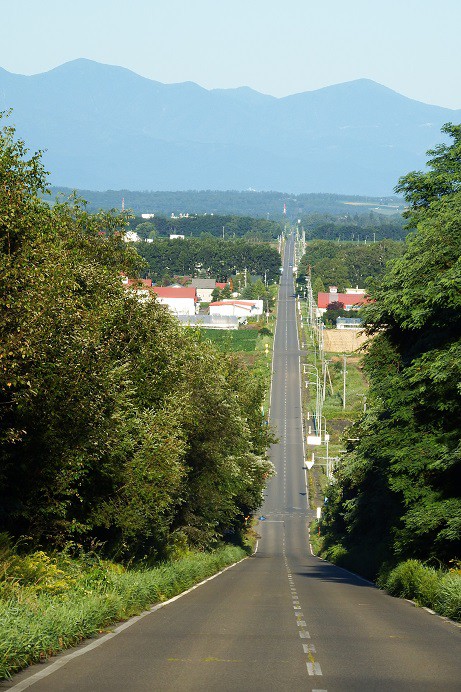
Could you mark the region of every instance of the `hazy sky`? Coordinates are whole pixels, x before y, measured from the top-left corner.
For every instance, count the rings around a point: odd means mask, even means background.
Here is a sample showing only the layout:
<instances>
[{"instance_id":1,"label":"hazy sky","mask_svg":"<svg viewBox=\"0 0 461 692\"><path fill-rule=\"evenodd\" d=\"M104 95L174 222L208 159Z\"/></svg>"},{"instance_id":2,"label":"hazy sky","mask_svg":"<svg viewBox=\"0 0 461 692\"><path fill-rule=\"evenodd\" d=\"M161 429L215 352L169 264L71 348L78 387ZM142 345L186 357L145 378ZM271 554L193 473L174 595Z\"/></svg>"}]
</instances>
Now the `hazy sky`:
<instances>
[{"instance_id":1,"label":"hazy sky","mask_svg":"<svg viewBox=\"0 0 461 692\"><path fill-rule=\"evenodd\" d=\"M193 81L206 88L248 86L265 93L280 96L364 77L372 79L414 99L451 108L461 108L461 0L230 0L43 0L0 0L0 66L11 72L33 74L45 71L70 60L81 57L126 67L146 77L167 83Z\"/></svg>"}]
</instances>

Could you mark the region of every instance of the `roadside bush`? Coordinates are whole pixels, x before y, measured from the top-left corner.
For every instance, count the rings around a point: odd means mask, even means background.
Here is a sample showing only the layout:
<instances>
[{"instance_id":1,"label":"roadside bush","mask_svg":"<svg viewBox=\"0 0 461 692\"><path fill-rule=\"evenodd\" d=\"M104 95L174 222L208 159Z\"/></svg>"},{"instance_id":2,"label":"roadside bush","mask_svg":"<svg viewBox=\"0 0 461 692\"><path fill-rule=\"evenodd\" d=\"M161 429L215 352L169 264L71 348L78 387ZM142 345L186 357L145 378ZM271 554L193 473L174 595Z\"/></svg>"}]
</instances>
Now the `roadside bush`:
<instances>
[{"instance_id":1,"label":"roadside bush","mask_svg":"<svg viewBox=\"0 0 461 692\"><path fill-rule=\"evenodd\" d=\"M451 571L444 576L440 583L434 606L435 610L442 615L450 618L454 620L461 621L461 571Z\"/></svg>"},{"instance_id":2,"label":"roadside bush","mask_svg":"<svg viewBox=\"0 0 461 692\"><path fill-rule=\"evenodd\" d=\"M347 557L348 553L346 549L340 544L336 544L329 547L321 554L323 558L330 561L335 564L339 566L345 566L345 561Z\"/></svg>"},{"instance_id":3,"label":"roadside bush","mask_svg":"<svg viewBox=\"0 0 461 692\"><path fill-rule=\"evenodd\" d=\"M426 566L417 560L411 559L400 564L391 571L388 576L383 585L390 595L392 595L415 600L421 606L431 607L434 605L440 582L441 572L431 567Z\"/></svg>"}]
</instances>

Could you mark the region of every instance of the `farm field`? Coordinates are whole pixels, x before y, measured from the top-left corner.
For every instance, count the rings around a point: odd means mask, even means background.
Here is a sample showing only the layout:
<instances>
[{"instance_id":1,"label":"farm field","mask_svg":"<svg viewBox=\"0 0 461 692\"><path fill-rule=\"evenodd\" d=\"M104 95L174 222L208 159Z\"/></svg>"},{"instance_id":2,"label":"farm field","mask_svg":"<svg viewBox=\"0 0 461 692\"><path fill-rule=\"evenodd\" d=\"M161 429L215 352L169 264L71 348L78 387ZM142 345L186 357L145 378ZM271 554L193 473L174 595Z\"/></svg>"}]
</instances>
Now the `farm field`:
<instances>
[{"instance_id":1,"label":"farm field","mask_svg":"<svg viewBox=\"0 0 461 692\"><path fill-rule=\"evenodd\" d=\"M205 338L209 340L220 350L224 352L251 352L255 351L259 333L257 329L225 330L207 329L203 329L202 333Z\"/></svg>"}]
</instances>

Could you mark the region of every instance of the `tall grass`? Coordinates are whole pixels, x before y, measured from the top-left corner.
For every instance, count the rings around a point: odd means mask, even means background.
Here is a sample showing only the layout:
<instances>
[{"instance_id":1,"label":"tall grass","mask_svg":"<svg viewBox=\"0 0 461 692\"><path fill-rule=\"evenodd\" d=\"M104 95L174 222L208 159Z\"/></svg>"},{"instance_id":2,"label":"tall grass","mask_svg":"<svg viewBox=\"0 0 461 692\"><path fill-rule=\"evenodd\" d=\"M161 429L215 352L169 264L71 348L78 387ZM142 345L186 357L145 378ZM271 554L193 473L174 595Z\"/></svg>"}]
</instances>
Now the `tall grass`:
<instances>
[{"instance_id":1,"label":"tall grass","mask_svg":"<svg viewBox=\"0 0 461 692\"><path fill-rule=\"evenodd\" d=\"M43 553L33 558L34 570L25 565L25 576L21 574L20 563L22 559L12 554L4 563L0 585L0 679L8 678L13 673L32 663L44 660L49 656L99 633L110 624L137 614L156 603L164 601L184 591L228 565L242 559L247 553L239 547L228 546L211 553L192 553L175 562L163 564L153 569L135 569L127 571L111 563L99 561L88 565L66 557L67 569L60 569L60 558L50 558ZM44 570L36 566L42 563L48 566Z\"/></svg>"},{"instance_id":2,"label":"tall grass","mask_svg":"<svg viewBox=\"0 0 461 692\"><path fill-rule=\"evenodd\" d=\"M412 559L399 564L388 575L382 575L378 580L378 585L393 595L414 600L419 605L429 607L439 614L461 622L461 570L457 568L452 569L448 572L444 570L425 565L419 561Z\"/></svg>"}]
</instances>

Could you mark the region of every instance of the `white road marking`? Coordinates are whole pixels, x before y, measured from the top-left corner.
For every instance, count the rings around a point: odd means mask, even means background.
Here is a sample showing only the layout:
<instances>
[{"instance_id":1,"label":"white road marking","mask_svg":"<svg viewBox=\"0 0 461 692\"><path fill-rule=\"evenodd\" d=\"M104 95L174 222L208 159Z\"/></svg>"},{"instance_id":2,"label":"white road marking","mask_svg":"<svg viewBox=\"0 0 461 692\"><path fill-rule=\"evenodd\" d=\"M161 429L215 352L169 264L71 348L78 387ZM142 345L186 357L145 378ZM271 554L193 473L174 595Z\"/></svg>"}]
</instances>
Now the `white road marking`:
<instances>
[{"instance_id":1,"label":"white road marking","mask_svg":"<svg viewBox=\"0 0 461 692\"><path fill-rule=\"evenodd\" d=\"M303 620L301 620L297 622L297 626L302 627L306 627L306 622Z\"/></svg>"},{"instance_id":2,"label":"white road marking","mask_svg":"<svg viewBox=\"0 0 461 692\"><path fill-rule=\"evenodd\" d=\"M304 638L311 639L310 634L308 631L304 630L300 631L299 630L299 634L300 638Z\"/></svg>"},{"instance_id":3,"label":"white road marking","mask_svg":"<svg viewBox=\"0 0 461 692\"><path fill-rule=\"evenodd\" d=\"M302 644L304 653L310 653L308 652L315 653L316 653L316 650L314 645L312 644Z\"/></svg>"},{"instance_id":4,"label":"white road marking","mask_svg":"<svg viewBox=\"0 0 461 692\"><path fill-rule=\"evenodd\" d=\"M322 673L321 668L319 663L315 662L316 663L307 662L306 664L309 676L319 675L317 676L322 676Z\"/></svg>"}]
</instances>

